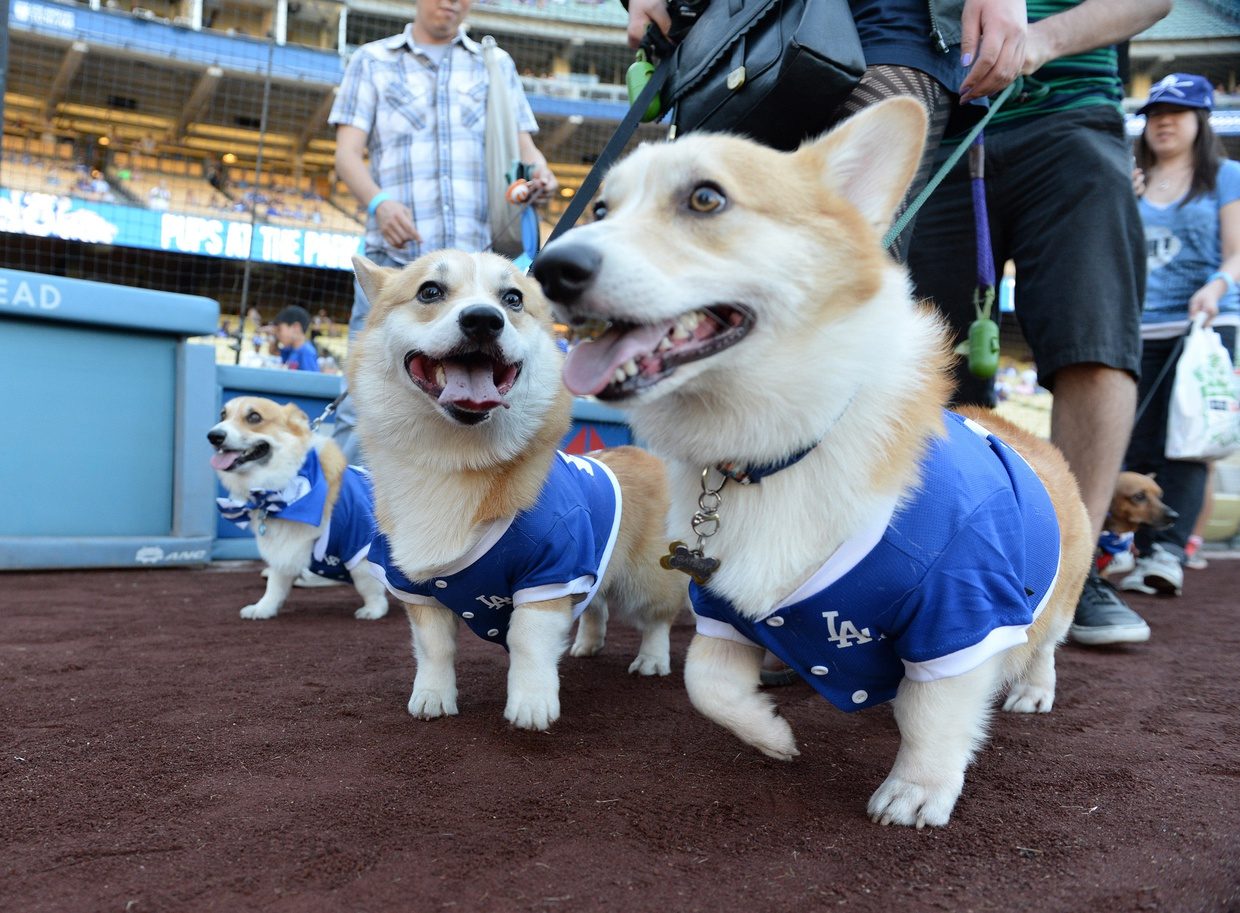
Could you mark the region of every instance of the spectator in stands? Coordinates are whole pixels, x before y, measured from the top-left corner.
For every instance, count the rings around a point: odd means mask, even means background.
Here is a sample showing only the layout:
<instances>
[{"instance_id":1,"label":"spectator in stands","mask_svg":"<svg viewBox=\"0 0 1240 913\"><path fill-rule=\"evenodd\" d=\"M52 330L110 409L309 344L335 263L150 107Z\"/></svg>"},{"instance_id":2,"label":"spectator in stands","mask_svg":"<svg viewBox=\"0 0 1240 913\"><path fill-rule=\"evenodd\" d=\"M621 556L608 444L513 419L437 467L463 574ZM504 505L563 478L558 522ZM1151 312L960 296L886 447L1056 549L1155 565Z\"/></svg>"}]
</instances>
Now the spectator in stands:
<instances>
[{"instance_id":1,"label":"spectator in stands","mask_svg":"<svg viewBox=\"0 0 1240 913\"><path fill-rule=\"evenodd\" d=\"M1174 375L1166 372L1155 391L1154 382L1168 361L1178 355L1180 339L1197 314L1216 329L1228 350L1234 352L1240 317L1240 293L1236 290L1240 268L1240 163L1225 159L1208 119L1215 99L1210 81L1200 75L1174 73L1155 84L1139 113L1146 116L1145 128L1136 142L1134 183L1145 234L1148 280L1141 325L1143 349L1138 399L1153 395L1133 430L1126 458L1126 469L1155 475L1163 491L1163 500L1180 514L1174 526L1164 530L1139 529L1136 536L1137 565L1119 584L1121 590L1180 595L1191 535L1205 502L1209 466L1204 462L1166 459L1167 419Z\"/></svg>"},{"instance_id":2,"label":"spectator in stands","mask_svg":"<svg viewBox=\"0 0 1240 913\"><path fill-rule=\"evenodd\" d=\"M366 256L380 265L401 266L428 251L449 247L477 251L490 247L484 143L487 96L472 89L487 85L488 76L480 45L469 38L462 25L473 0L417 0L415 18L401 34L366 44L352 55L328 122L337 125L335 164L337 173L369 214L365 243ZM510 57L503 53L501 62L516 112L521 159L534 165L533 199L545 199L559 184L531 137L538 129ZM352 435L352 404L346 399L337 413L336 434L351 461L359 459ZM357 284L349 330L351 339L363 325L370 306Z\"/></svg>"},{"instance_id":3,"label":"spectator in stands","mask_svg":"<svg viewBox=\"0 0 1240 913\"><path fill-rule=\"evenodd\" d=\"M273 347L278 353L282 364L288 369L315 372L320 370L315 345L305 337L310 324L310 316L307 310L299 306L294 305L283 308L276 316L273 329L275 337Z\"/></svg>"},{"instance_id":4,"label":"spectator in stands","mask_svg":"<svg viewBox=\"0 0 1240 913\"><path fill-rule=\"evenodd\" d=\"M1131 165L1121 106L1124 95L1115 46L1166 16L1172 0L1029 0L1030 24L1022 71L1031 77L1023 94L1009 99L987 128L985 181L996 270L1009 258L1015 261L1019 284L1015 312L1035 358L1040 383L1054 393L1050 439L1064 452L1078 482L1098 540L1132 427L1140 370L1140 318L1145 279L1144 239L1131 184ZM977 250L968 169L962 160L921 210L911 241L909 261L918 296L932 299L950 320L959 341L976 317L973 299ZM1146 641L1150 627L1094 572L1086 583L1069 636L1087 645ZM957 402L993 405L993 383L971 376L962 366L957 375Z\"/></svg>"}]
</instances>

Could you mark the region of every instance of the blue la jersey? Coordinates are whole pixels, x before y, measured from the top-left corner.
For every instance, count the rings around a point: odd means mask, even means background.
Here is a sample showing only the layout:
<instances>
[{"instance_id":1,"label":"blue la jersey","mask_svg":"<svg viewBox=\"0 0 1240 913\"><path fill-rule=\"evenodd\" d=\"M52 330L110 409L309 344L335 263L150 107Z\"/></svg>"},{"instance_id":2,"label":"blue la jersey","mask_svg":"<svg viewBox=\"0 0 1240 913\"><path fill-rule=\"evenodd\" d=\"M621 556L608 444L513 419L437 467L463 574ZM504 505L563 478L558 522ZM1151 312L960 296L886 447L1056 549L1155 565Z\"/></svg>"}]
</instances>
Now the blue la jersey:
<instances>
[{"instance_id":1,"label":"blue la jersey","mask_svg":"<svg viewBox=\"0 0 1240 913\"><path fill-rule=\"evenodd\" d=\"M892 699L902 678L929 681L964 674L1006 649L1027 641L1027 628L1042 610L1059 574L1059 526L1045 486L1021 456L982 427L953 413L944 413L948 435L931 443L921 463L921 486L913 496L839 548L810 579L763 618L747 619L718 594L695 584L689 588L700 634L758 644L776 654L837 707L850 712Z\"/></svg>"},{"instance_id":2,"label":"blue la jersey","mask_svg":"<svg viewBox=\"0 0 1240 913\"><path fill-rule=\"evenodd\" d=\"M340 492L331 512L325 531L315 543L312 552L310 570L319 576L351 582L351 571L367 558L371 544L378 532L375 516L372 484L368 471L360 467L348 466L342 474Z\"/></svg>"},{"instance_id":3,"label":"blue la jersey","mask_svg":"<svg viewBox=\"0 0 1240 913\"><path fill-rule=\"evenodd\" d=\"M514 606L569 596L575 596L574 617L578 617L590 603L605 573L618 533L622 505L619 485L609 468L597 460L557 452L551 462L551 469L533 508L491 525L468 553L427 580L410 581L391 560L385 536L377 536L368 556L372 572L402 601L425 604L439 603L454 611L478 636L507 647L508 626Z\"/></svg>"},{"instance_id":4,"label":"blue la jersey","mask_svg":"<svg viewBox=\"0 0 1240 913\"><path fill-rule=\"evenodd\" d=\"M347 466L341 478L341 488L330 517L325 523L324 514L329 487L321 467L317 450L311 448L293 480L282 490L251 490L246 501L222 497L216 499L220 514L243 530L250 526L250 510L263 510L270 517L317 527L324 524L324 530L313 546L309 570L321 576L350 581L349 571L365 558L371 541L377 533L372 486L367 472L357 467Z\"/></svg>"}]
</instances>

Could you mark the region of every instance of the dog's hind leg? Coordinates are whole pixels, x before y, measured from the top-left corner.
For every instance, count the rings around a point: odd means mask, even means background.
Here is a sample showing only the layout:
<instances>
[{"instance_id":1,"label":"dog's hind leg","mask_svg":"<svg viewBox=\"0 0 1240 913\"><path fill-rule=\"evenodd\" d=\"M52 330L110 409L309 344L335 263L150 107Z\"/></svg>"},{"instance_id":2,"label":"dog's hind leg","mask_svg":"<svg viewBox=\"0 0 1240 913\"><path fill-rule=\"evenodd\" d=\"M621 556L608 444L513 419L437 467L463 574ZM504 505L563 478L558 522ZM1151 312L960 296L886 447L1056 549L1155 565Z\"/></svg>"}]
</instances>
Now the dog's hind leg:
<instances>
[{"instance_id":1,"label":"dog's hind leg","mask_svg":"<svg viewBox=\"0 0 1240 913\"><path fill-rule=\"evenodd\" d=\"M901 682L893 707L902 740L891 772L869 801L868 813L875 823L914 826L946 826L963 786L965 770L986 736L992 700L1001 680L1002 657L994 657L967 674L921 683L906 678Z\"/></svg>"},{"instance_id":2,"label":"dog's hind leg","mask_svg":"<svg viewBox=\"0 0 1240 913\"><path fill-rule=\"evenodd\" d=\"M383 583L367 572L365 567L358 565L352 573L352 577L355 588L364 601L363 606L356 610L354 614L357 619L372 620L384 617L388 613L389 605L387 593Z\"/></svg>"},{"instance_id":3,"label":"dog's hind leg","mask_svg":"<svg viewBox=\"0 0 1240 913\"><path fill-rule=\"evenodd\" d=\"M1011 670L1008 677L1012 682L1003 706L1004 711L1027 713L1046 713L1052 711L1056 689L1055 651L1058 644L1065 638L1072 619L1072 614L1068 612L1048 620L1047 629L1042 633L1043 639L1023 666ZM1010 654L1018 652L1014 649Z\"/></svg>"},{"instance_id":4,"label":"dog's hind leg","mask_svg":"<svg viewBox=\"0 0 1240 913\"><path fill-rule=\"evenodd\" d=\"M508 682L508 696L504 717L521 729L545 730L558 719L560 712L558 662L565 649L572 622L572 602L570 596L541 602L529 603L515 607L511 618L507 637L510 654Z\"/></svg>"},{"instance_id":5,"label":"dog's hind leg","mask_svg":"<svg viewBox=\"0 0 1240 913\"><path fill-rule=\"evenodd\" d=\"M406 609L412 629L416 667L412 693L407 706L408 712L415 717L428 719L457 714L457 689L455 677L455 661L457 645L457 616L447 608L437 605L407 604Z\"/></svg>"},{"instance_id":6,"label":"dog's hind leg","mask_svg":"<svg viewBox=\"0 0 1240 913\"><path fill-rule=\"evenodd\" d=\"M773 758L787 761L798 754L790 724L776 713L771 697L759 692L759 674L764 651L761 647L698 634L691 641L685 664L685 681L691 702L699 712L733 732L738 738Z\"/></svg>"},{"instance_id":7,"label":"dog's hind leg","mask_svg":"<svg viewBox=\"0 0 1240 913\"><path fill-rule=\"evenodd\" d=\"M575 638L570 651L571 656L576 657L595 656L604 648L608 611L606 602L600 595L596 595L592 602L579 619Z\"/></svg>"},{"instance_id":8,"label":"dog's hind leg","mask_svg":"<svg viewBox=\"0 0 1240 913\"><path fill-rule=\"evenodd\" d=\"M629 673L636 673L644 676L657 675L661 676L670 674L670 635L671 621L664 619L646 619L640 623L642 638L638 654L628 668Z\"/></svg>"}]
</instances>

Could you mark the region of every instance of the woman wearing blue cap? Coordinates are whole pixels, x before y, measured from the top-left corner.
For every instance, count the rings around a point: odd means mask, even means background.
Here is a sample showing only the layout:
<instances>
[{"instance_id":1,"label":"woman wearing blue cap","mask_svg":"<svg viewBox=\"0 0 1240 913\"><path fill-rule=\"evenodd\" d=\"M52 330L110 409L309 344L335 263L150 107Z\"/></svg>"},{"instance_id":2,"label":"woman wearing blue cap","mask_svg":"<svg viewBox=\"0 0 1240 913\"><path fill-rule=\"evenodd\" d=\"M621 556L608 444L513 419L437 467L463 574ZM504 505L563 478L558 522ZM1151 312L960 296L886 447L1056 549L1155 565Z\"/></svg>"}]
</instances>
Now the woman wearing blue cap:
<instances>
[{"instance_id":1,"label":"woman wearing blue cap","mask_svg":"<svg viewBox=\"0 0 1240 913\"><path fill-rule=\"evenodd\" d=\"M1234 352L1240 312L1237 278L1240 274L1240 163L1227 160L1209 122L1214 92L1209 80L1197 74L1171 74L1154 85L1141 113L1147 122L1136 144L1134 181L1146 237L1148 281L1142 320L1143 355L1139 399L1143 401L1189 323L1198 313L1219 333L1229 351ZM1134 428L1126 460L1128 470L1156 474L1166 502L1180 513L1172 529L1137 533L1137 565L1120 583L1121 589L1178 595L1182 590L1185 548L1203 502L1208 470L1206 463L1165 459L1167 417L1174 372L1167 372Z\"/></svg>"}]
</instances>

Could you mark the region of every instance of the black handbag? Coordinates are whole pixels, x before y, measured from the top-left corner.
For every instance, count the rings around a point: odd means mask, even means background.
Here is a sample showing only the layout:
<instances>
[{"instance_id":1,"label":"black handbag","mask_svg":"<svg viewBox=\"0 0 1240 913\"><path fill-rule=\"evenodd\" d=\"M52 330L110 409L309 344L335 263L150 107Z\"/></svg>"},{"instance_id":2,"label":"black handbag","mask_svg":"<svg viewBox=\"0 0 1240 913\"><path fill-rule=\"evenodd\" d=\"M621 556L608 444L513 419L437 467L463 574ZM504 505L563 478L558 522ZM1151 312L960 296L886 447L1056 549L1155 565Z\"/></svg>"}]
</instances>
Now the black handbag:
<instances>
[{"instance_id":1,"label":"black handbag","mask_svg":"<svg viewBox=\"0 0 1240 913\"><path fill-rule=\"evenodd\" d=\"M779 149L793 149L805 139L819 135L836 120L836 107L856 85L865 71L864 57L848 0L710 0L674 51L668 88L663 96L665 109L673 106L677 134L701 130L739 133Z\"/></svg>"}]
</instances>

